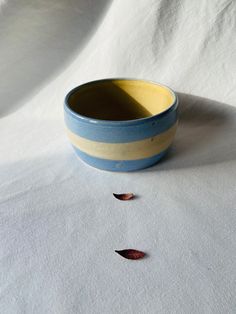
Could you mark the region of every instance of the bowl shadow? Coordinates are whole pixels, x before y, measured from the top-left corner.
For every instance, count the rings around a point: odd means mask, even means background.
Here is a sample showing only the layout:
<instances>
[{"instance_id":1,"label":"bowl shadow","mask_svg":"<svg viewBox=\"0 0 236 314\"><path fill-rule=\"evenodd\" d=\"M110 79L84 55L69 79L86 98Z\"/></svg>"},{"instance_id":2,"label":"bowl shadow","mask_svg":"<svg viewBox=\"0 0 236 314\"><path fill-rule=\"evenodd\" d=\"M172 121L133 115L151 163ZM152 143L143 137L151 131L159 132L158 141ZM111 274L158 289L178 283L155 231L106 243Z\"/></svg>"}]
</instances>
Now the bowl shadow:
<instances>
[{"instance_id":1,"label":"bowl shadow","mask_svg":"<svg viewBox=\"0 0 236 314\"><path fill-rule=\"evenodd\" d=\"M202 166L236 160L236 108L213 100L183 93L177 93L179 98L179 124L176 136L173 144L164 158L157 165L142 171L155 171L177 169Z\"/></svg>"}]
</instances>

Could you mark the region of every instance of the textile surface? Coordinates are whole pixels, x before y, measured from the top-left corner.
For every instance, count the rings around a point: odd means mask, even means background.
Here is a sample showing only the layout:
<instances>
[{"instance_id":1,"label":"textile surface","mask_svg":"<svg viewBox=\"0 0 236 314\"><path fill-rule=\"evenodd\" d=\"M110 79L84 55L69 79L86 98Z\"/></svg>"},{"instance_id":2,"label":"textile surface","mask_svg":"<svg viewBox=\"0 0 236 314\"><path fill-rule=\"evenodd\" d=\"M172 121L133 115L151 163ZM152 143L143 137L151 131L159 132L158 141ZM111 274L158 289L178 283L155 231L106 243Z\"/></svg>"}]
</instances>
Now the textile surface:
<instances>
[{"instance_id":1,"label":"textile surface","mask_svg":"<svg viewBox=\"0 0 236 314\"><path fill-rule=\"evenodd\" d=\"M236 312L236 127L236 2L228 0L198 1L110 0L0 0L0 240L0 313L66 313L225 313ZM146 170L130 173L113 173L96 170L79 161L66 138L63 117L63 99L70 89L84 82L106 77L126 77L148 79L168 85L178 93L180 101L180 121L174 144L168 155L162 162ZM113 251L132 247L147 252L148 257L139 261L125 260ZM138 195L137 199L127 202L117 201L113 193L132 192Z\"/></svg>"}]
</instances>

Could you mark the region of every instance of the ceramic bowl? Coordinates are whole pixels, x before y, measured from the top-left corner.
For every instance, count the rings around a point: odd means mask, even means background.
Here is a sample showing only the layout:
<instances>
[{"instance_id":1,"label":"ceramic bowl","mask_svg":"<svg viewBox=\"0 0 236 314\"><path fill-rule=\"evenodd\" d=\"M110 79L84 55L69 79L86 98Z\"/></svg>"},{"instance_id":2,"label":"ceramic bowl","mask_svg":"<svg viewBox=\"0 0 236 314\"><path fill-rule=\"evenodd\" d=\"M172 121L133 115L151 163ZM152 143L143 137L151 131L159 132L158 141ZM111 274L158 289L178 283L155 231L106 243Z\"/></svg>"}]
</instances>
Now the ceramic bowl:
<instances>
[{"instance_id":1,"label":"ceramic bowl","mask_svg":"<svg viewBox=\"0 0 236 314\"><path fill-rule=\"evenodd\" d=\"M64 109L65 121L68 137L76 152L79 157L88 164L97 168L113 171L132 171L148 167L156 163L165 155L173 140L177 126L177 116L178 100L176 95L172 90L165 86L152 82L142 80L128 79L104 79L87 83L77 87L70 91L65 98Z\"/></svg>"}]
</instances>

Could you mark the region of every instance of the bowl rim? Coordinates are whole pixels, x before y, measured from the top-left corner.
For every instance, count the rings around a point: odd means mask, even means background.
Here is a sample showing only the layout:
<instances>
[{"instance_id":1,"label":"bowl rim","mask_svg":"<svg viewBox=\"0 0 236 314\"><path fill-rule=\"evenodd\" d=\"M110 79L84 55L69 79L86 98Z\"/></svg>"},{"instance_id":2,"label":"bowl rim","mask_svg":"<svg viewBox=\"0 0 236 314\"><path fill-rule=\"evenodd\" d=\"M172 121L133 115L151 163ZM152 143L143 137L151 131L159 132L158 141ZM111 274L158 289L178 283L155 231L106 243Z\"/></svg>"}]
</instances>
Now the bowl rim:
<instances>
[{"instance_id":1,"label":"bowl rim","mask_svg":"<svg viewBox=\"0 0 236 314\"><path fill-rule=\"evenodd\" d=\"M68 92L64 100L64 110L73 117L78 119L83 122L96 124L100 124L108 126L115 126L134 125L147 122L151 122L157 118L167 114L177 108L179 102L177 94L173 90L167 86L154 81L144 79L132 78L122 78L116 77L118 78L108 78L89 81L77 86ZM102 82L111 81L119 81L117 80L130 81L137 81L157 85L164 88L168 90L173 97L173 102L163 111L157 114L147 117L129 120L109 120L97 119L79 114L70 108L69 104L69 100L70 96L82 87Z\"/></svg>"}]
</instances>

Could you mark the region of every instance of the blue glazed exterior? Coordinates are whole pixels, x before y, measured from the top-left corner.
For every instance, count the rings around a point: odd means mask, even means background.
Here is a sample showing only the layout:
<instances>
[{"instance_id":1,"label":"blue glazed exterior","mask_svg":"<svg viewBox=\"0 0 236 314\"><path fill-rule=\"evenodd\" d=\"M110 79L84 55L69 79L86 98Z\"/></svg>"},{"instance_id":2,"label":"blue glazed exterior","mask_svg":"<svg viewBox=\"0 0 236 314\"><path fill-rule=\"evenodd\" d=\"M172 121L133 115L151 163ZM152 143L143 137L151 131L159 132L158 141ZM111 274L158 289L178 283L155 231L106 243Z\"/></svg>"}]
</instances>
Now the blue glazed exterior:
<instances>
[{"instance_id":1,"label":"blue glazed exterior","mask_svg":"<svg viewBox=\"0 0 236 314\"><path fill-rule=\"evenodd\" d=\"M64 106L64 116L69 138L78 156L89 165L100 169L112 171L132 171L142 169L151 166L160 160L165 154L172 142L176 128L178 119L178 101L177 97L173 91L166 87L174 96L174 101L168 109L158 114L154 115L150 117L133 120L119 121L115 121L101 120L85 117L73 111L68 104L69 97L81 87L79 86L69 92L65 99ZM156 141L156 148L151 147L151 141ZM129 150L128 159L123 158ZM92 84L103 80L86 83ZM140 148L144 147L144 152ZM145 81L152 84L156 83Z\"/></svg>"},{"instance_id":2,"label":"blue glazed exterior","mask_svg":"<svg viewBox=\"0 0 236 314\"><path fill-rule=\"evenodd\" d=\"M115 121L114 124L104 123L100 122L94 123L93 119L89 121L76 117L65 104L65 122L68 128L74 133L94 141L98 141L112 143L116 143L129 142L136 141L154 136L160 134L168 129L175 124L178 118L177 113L177 101L175 105L167 112L156 117L156 116L149 118L135 120L131 120L124 123L124 121L120 122Z\"/></svg>"},{"instance_id":3,"label":"blue glazed exterior","mask_svg":"<svg viewBox=\"0 0 236 314\"><path fill-rule=\"evenodd\" d=\"M148 158L136 160L121 160L123 161L115 160L110 160L93 157L81 151L75 147L73 147L76 153L81 159L82 160L91 166L98 168L98 169L111 171L118 172L127 172L134 171L146 168L157 163L158 161L166 155L167 151L164 151L159 154L153 156Z\"/></svg>"}]
</instances>

